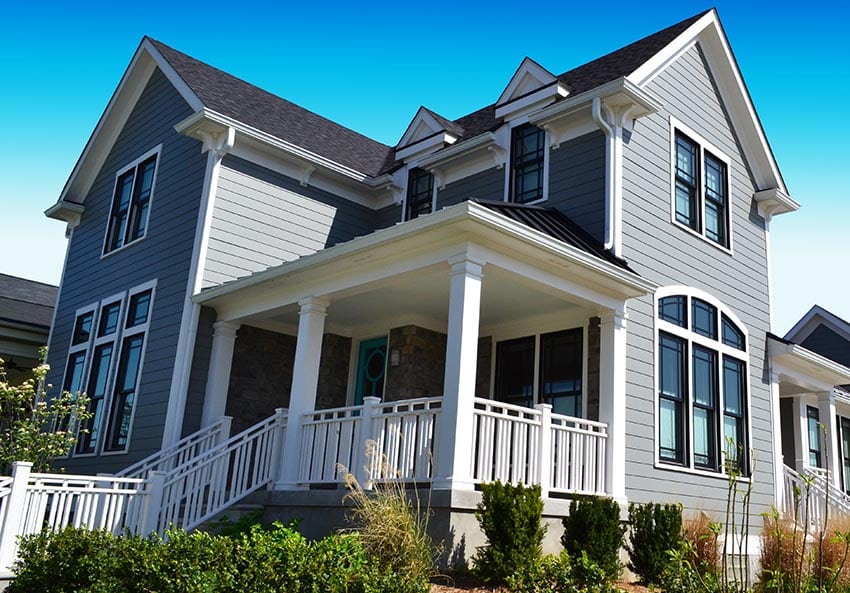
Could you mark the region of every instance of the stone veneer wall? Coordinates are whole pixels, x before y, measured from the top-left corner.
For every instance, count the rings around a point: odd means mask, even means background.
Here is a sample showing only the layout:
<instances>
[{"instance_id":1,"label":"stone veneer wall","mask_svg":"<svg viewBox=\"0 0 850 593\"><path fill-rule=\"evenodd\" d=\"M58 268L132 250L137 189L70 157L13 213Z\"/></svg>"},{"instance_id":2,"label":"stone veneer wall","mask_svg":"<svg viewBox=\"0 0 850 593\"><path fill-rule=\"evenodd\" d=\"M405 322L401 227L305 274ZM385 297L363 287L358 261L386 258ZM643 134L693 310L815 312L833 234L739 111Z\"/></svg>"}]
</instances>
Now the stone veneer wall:
<instances>
[{"instance_id":1,"label":"stone veneer wall","mask_svg":"<svg viewBox=\"0 0 850 593\"><path fill-rule=\"evenodd\" d=\"M588 338L587 342L588 346L587 359L588 363L587 370L587 409L585 416L591 420L599 420L600 388L600 342L601 334L600 325L601 319L598 317L593 317L589 319L588 330Z\"/></svg>"},{"instance_id":2,"label":"stone veneer wall","mask_svg":"<svg viewBox=\"0 0 850 593\"><path fill-rule=\"evenodd\" d=\"M273 414L276 408L288 406L291 387L296 341L296 337L250 326L244 324L237 332L225 414L233 418L231 434L238 432Z\"/></svg>"},{"instance_id":3,"label":"stone veneer wall","mask_svg":"<svg viewBox=\"0 0 850 593\"><path fill-rule=\"evenodd\" d=\"M352 338L329 333L324 335L323 340L318 383L316 405L316 409L322 409L346 406L347 392L351 354Z\"/></svg>"},{"instance_id":4,"label":"stone veneer wall","mask_svg":"<svg viewBox=\"0 0 850 593\"><path fill-rule=\"evenodd\" d=\"M387 355L389 360L385 380L384 392L386 401L395 401L403 399L443 395L444 383L447 335L413 325L390 329ZM393 367L392 358L394 350L399 352L399 363Z\"/></svg>"},{"instance_id":5,"label":"stone veneer wall","mask_svg":"<svg viewBox=\"0 0 850 593\"><path fill-rule=\"evenodd\" d=\"M479 338L478 345L475 396L480 397L489 398L490 394L490 386L492 359L492 337L488 336Z\"/></svg>"}]
</instances>

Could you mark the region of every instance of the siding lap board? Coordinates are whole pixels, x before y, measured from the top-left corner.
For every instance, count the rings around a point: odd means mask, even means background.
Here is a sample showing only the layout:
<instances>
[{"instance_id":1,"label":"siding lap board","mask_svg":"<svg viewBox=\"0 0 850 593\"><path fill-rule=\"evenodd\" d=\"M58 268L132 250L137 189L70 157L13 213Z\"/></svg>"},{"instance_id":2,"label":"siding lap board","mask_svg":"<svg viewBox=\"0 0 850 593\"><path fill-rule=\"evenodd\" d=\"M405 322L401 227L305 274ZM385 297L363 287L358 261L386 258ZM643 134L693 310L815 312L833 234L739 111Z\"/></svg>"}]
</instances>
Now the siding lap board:
<instances>
[{"instance_id":1,"label":"siding lap board","mask_svg":"<svg viewBox=\"0 0 850 593\"><path fill-rule=\"evenodd\" d=\"M626 260L642 276L663 286L678 284L699 288L715 296L740 318L749 331L751 443L755 451L755 476L752 516L768 510L773 503L774 470L772 466L770 393L767 378L764 343L769 326L769 306L765 232L763 220L755 213L752 196L756 188L701 51L697 45L686 52L648 85L648 90L660 98L664 106L660 112L638 120L624 151L624 237L623 253ZM640 502L670 500L680 501L691 510L704 509L721 518L720 501L724 501L728 484L722 477L708 477L654 467L656 410L654 314L651 296L629 301L627 384L627 424L626 483L628 499ZM725 252L671 222L671 114L730 157L730 214L734 255Z\"/></svg>"},{"instance_id":2,"label":"siding lap board","mask_svg":"<svg viewBox=\"0 0 850 593\"><path fill-rule=\"evenodd\" d=\"M68 246L69 251L49 354L51 369L47 380L58 389L62 384L75 310L153 279L157 282L132 429L131 454L61 460L61 465L70 471L90 473L116 471L160 448L174 363L206 163L198 142L174 132L174 125L190 115L193 111L157 68L152 75L85 199L85 210ZM110 211L116 172L161 143L162 144L149 216L147 237L101 259L105 233Z\"/></svg>"}]
</instances>

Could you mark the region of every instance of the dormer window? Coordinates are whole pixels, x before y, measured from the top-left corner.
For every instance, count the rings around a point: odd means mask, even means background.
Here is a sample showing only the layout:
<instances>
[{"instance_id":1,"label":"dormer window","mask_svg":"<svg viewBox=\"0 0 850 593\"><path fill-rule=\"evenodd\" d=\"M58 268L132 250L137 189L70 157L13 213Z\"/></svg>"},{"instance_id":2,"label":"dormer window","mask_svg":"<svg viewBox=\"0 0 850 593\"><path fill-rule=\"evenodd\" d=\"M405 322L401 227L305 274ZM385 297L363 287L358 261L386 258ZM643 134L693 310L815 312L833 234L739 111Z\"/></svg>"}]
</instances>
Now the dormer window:
<instances>
[{"instance_id":1,"label":"dormer window","mask_svg":"<svg viewBox=\"0 0 850 593\"><path fill-rule=\"evenodd\" d=\"M405 220L411 220L421 215L427 214L432 211L434 180L433 175L429 172L419 168L412 168L409 173L406 197Z\"/></svg>"},{"instance_id":2,"label":"dormer window","mask_svg":"<svg viewBox=\"0 0 850 593\"><path fill-rule=\"evenodd\" d=\"M529 203L544 199L545 131L531 124L523 124L512 129L511 146L510 190L509 201L517 203Z\"/></svg>"},{"instance_id":3,"label":"dormer window","mask_svg":"<svg viewBox=\"0 0 850 593\"><path fill-rule=\"evenodd\" d=\"M111 211L104 250L104 254L114 251L145 236L147 228L151 199L153 190L158 153L146 156L122 170L117 177L113 197Z\"/></svg>"},{"instance_id":4,"label":"dormer window","mask_svg":"<svg viewBox=\"0 0 850 593\"><path fill-rule=\"evenodd\" d=\"M673 148L674 152L673 173L673 220L710 241L724 248L730 247L729 219L729 186L727 162L694 135L674 128Z\"/></svg>"}]
</instances>

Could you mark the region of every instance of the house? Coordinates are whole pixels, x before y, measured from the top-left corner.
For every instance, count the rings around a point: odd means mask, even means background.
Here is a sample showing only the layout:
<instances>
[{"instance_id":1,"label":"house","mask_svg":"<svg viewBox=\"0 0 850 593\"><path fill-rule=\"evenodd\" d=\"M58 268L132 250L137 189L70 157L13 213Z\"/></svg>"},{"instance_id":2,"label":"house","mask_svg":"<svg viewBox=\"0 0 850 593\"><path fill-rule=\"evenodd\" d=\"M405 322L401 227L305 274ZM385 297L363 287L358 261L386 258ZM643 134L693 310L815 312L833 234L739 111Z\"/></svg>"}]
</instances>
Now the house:
<instances>
[{"instance_id":1,"label":"house","mask_svg":"<svg viewBox=\"0 0 850 593\"><path fill-rule=\"evenodd\" d=\"M30 371L41 362L40 349L47 345L58 288L51 285L5 274L0 274L0 357L4 362L8 381L15 383L30 377Z\"/></svg>"},{"instance_id":2,"label":"house","mask_svg":"<svg viewBox=\"0 0 850 593\"><path fill-rule=\"evenodd\" d=\"M778 461L786 465L786 472L793 477L813 473L819 476L827 470L832 499L845 514L850 507L850 441L850 323L815 304L784 337L769 335L768 348L772 361L772 371L775 375L774 382L778 384L780 424L779 441L776 446Z\"/></svg>"},{"instance_id":3,"label":"house","mask_svg":"<svg viewBox=\"0 0 850 593\"><path fill-rule=\"evenodd\" d=\"M596 492L624 501L681 501L687 509L723 513L731 467L752 483L752 517L781 501L785 480L777 449L779 386L767 352L771 313L768 240L771 217L798 209L785 185L715 11L711 9L560 75L526 57L492 103L453 120L421 106L395 146L386 146L148 38L143 39L59 198L46 215L67 223L70 240L50 348L51 382L90 395L93 419L65 466L75 472L195 471L208 462L212 444L225 442L229 462L219 479L245 477L239 493L268 486L266 502L282 514L302 515L306 529L326 529L340 514L339 462L368 482L387 476L385 468L364 456L365 441L373 440L401 478L431 485L437 527L473 551L477 485L495 479L542 484L548 517L565 513L569 495Z\"/></svg>"}]
</instances>

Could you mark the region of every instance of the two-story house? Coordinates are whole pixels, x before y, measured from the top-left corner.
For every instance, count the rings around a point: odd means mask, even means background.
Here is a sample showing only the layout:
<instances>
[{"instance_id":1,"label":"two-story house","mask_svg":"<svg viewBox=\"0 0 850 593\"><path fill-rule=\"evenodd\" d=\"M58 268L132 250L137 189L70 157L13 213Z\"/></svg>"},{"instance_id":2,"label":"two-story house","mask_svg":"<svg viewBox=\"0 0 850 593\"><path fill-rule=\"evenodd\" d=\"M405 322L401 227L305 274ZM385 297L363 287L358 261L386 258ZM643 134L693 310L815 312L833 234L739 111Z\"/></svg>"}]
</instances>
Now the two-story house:
<instances>
[{"instance_id":1,"label":"two-story house","mask_svg":"<svg viewBox=\"0 0 850 593\"><path fill-rule=\"evenodd\" d=\"M49 216L68 222L69 246L50 348L51 383L89 393L93 418L65 466L78 472L116 471L208 431L237 435L273 416L286 430L256 446L269 454L241 464L270 485L269 501L326 526L341 506L336 463L347 465L368 480L387 476L377 465L362 471L367 436L395 469L395 476L431 485L438 524L459 537L473 531L477 485L495 479L542 484L549 515L565 512L564 496L596 492L624 501L681 501L687 508L720 512L726 500L729 467L753 482L753 517L770 508L781 495L783 480L775 449L779 401L766 350L770 321L769 224L772 216L797 209L786 188L715 10L704 12L561 75L525 58L492 104L452 121L422 106L395 147L381 144L145 37Z\"/></svg>"}]
</instances>

